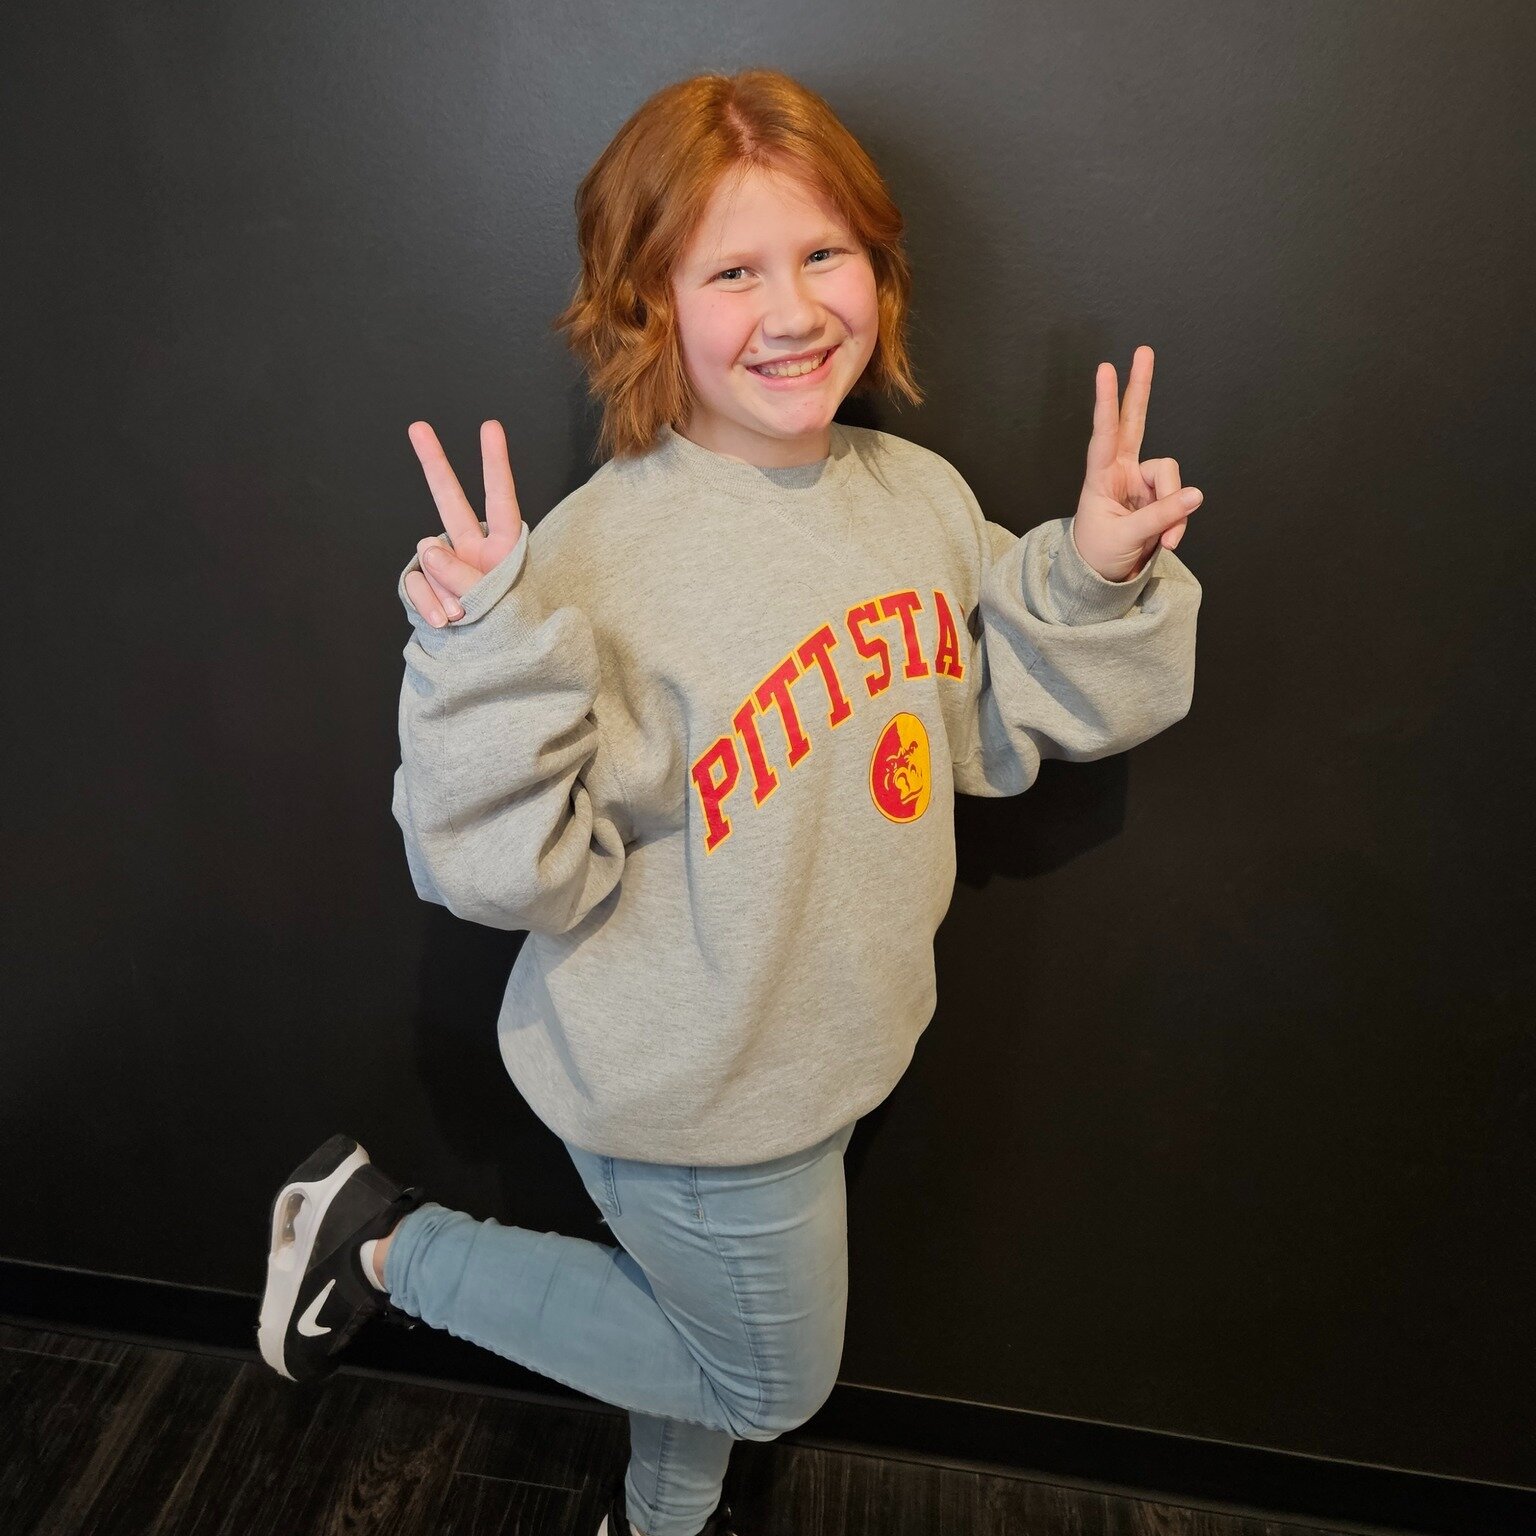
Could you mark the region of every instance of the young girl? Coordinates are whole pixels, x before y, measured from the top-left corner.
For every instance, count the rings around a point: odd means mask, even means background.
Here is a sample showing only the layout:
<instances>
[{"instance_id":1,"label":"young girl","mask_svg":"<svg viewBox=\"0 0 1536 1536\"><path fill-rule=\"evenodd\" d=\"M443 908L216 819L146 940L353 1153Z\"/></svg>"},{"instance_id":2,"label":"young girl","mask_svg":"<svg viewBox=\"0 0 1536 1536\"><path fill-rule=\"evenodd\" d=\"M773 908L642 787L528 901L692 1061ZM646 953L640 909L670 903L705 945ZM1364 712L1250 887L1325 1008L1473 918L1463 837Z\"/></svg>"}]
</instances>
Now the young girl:
<instances>
[{"instance_id":1,"label":"young girl","mask_svg":"<svg viewBox=\"0 0 1536 1536\"><path fill-rule=\"evenodd\" d=\"M533 526L523 523L500 424L481 428L487 519L480 523L426 422L409 431L448 537L423 538L398 587L410 623L393 802L416 892L468 921L527 933L500 1009L499 1042L512 1081L565 1147L620 1247L473 1218L387 1179L350 1137L333 1136L290 1176L274 1202L260 1347L271 1366L298 1381L323 1378L370 1316L443 1328L630 1412L631 1460L610 1494L601 1536L713 1536L735 1529L721 1490L735 1439L770 1440L810 1419L832 1391L842 1351L848 1282L843 1157L855 1123L897 1085L936 1007L932 940L952 897L954 796L1022 793L1046 756L1082 762L1129 749L1182 718L1191 706L1198 583L1173 553L1194 504L1173 459L1139 460L1153 355L1138 348L1122 410L1114 367L1101 363L1086 479L1076 512L1019 535L985 519L964 479L941 455L898 436L834 420L848 394L892 392L918 403L904 340L910 283L899 214L871 160L821 98L781 73L694 77L660 91L623 126L578 190L581 283L560 320L603 403L602 467Z\"/></svg>"}]
</instances>

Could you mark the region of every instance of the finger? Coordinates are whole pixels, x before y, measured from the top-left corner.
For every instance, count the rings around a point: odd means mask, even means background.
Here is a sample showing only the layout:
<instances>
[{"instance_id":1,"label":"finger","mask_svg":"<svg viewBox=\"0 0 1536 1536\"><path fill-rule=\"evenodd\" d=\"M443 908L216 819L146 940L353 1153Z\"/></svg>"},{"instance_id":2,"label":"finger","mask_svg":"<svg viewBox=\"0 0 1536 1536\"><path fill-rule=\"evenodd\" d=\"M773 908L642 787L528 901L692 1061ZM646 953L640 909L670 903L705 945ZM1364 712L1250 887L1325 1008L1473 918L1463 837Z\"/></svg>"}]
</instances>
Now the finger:
<instances>
[{"instance_id":1,"label":"finger","mask_svg":"<svg viewBox=\"0 0 1536 1536\"><path fill-rule=\"evenodd\" d=\"M1180 471L1177 460L1169 458L1142 460L1138 466L1142 484L1150 499L1156 499L1181 487ZM1167 467L1172 467L1172 484L1167 481Z\"/></svg>"},{"instance_id":2,"label":"finger","mask_svg":"<svg viewBox=\"0 0 1536 1536\"><path fill-rule=\"evenodd\" d=\"M407 572L404 582L406 593L416 611L434 627L442 627L447 621L446 614L426 579L419 571Z\"/></svg>"},{"instance_id":3,"label":"finger","mask_svg":"<svg viewBox=\"0 0 1536 1536\"><path fill-rule=\"evenodd\" d=\"M1181 473L1177 460L1169 456L1159 459L1144 461L1141 467L1144 479L1155 496L1161 499L1174 496L1182 489ZM1177 545L1187 527L1187 512L1173 527L1164 531L1160 538L1161 545L1171 550Z\"/></svg>"},{"instance_id":4,"label":"finger","mask_svg":"<svg viewBox=\"0 0 1536 1536\"><path fill-rule=\"evenodd\" d=\"M462 617L463 609L457 595L446 585L434 577L427 567L436 562L424 560L421 571L433 595L440 603L451 620ZM440 542L435 540L424 540L418 548L418 553L424 555L428 547L439 549L443 548Z\"/></svg>"},{"instance_id":5,"label":"finger","mask_svg":"<svg viewBox=\"0 0 1536 1536\"><path fill-rule=\"evenodd\" d=\"M410 424L408 435L420 462L446 532L457 547L466 548L481 537L479 521L452 469L435 432L425 420Z\"/></svg>"},{"instance_id":6,"label":"finger","mask_svg":"<svg viewBox=\"0 0 1536 1536\"><path fill-rule=\"evenodd\" d=\"M484 575L479 569L461 558L438 538L428 537L419 541L417 547L422 569L436 595L449 607Z\"/></svg>"},{"instance_id":7,"label":"finger","mask_svg":"<svg viewBox=\"0 0 1536 1536\"><path fill-rule=\"evenodd\" d=\"M506 533L514 544L521 527L520 510L517 501L504 430L498 421L492 420L481 424L481 439L484 483L486 495L486 523L489 534Z\"/></svg>"},{"instance_id":8,"label":"finger","mask_svg":"<svg viewBox=\"0 0 1536 1536\"><path fill-rule=\"evenodd\" d=\"M1106 476L1118 453L1119 430L1118 379L1112 363L1104 362L1098 365L1095 376L1095 402L1092 433L1088 450L1086 467L1089 484L1097 484Z\"/></svg>"},{"instance_id":9,"label":"finger","mask_svg":"<svg viewBox=\"0 0 1536 1536\"><path fill-rule=\"evenodd\" d=\"M1139 459L1144 434L1146 414L1154 361L1153 352L1150 346L1142 345L1135 352L1120 419L1119 451L1131 460Z\"/></svg>"},{"instance_id":10,"label":"finger","mask_svg":"<svg viewBox=\"0 0 1536 1536\"><path fill-rule=\"evenodd\" d=\"M1145 461L1144 468L1150 467L1152 471L1152 479L1150 487L1155 497L1160 500L1172 495L1182 488L1181 471L1177 460L1169 457Z\"/></svg>"},{"instance_id":11,"label":"finger","mask_svg":"<svg viewBox=\"0 0 1536 1536\"><path fill-rule=\"evenodd\" d=\"M1131 527L1143 543L1153 539L1161 540L1163 534L1184 522L1200 503L1188 504L1186 497L1204 498L1195 488L1185 487L1168 497L1151 503L1131 515Z\"/></svg>"}]
</instances>

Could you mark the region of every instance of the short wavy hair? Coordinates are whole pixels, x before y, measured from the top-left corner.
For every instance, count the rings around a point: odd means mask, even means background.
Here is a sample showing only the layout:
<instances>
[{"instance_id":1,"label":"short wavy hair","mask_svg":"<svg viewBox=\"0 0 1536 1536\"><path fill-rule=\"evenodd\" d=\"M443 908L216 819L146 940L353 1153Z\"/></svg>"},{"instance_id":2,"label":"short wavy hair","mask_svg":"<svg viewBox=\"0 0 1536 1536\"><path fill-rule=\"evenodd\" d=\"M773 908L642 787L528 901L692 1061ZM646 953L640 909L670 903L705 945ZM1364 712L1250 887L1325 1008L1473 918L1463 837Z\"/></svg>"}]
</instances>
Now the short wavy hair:
<instances>
[{"instance_id":1,"label":"short wavy hair","mask_svg":"<svg viewBox=\"0 0 1536 1536\"><path fill-rule=\"evenodd\" d=\"M696 397L684 366L676 325L672 275L721 178L733 169L777 171L824 195L869 254L877 289L878 335L874 351L851 393L856 396L887 392L919 405L924 398L913 377L906 337L912 279L902 240L904 220L874 162L821 96L785 74L769 69L747 69L731 75L710 72L673 83L653 95L626 121L584 177L575 195L580 271L572 299L550 328L567 333L567 344L586 370L589 391L603 406L597 455L628 458L652 449L664 423L679 431L691 416Z\"/></svg>"}]
</instances>

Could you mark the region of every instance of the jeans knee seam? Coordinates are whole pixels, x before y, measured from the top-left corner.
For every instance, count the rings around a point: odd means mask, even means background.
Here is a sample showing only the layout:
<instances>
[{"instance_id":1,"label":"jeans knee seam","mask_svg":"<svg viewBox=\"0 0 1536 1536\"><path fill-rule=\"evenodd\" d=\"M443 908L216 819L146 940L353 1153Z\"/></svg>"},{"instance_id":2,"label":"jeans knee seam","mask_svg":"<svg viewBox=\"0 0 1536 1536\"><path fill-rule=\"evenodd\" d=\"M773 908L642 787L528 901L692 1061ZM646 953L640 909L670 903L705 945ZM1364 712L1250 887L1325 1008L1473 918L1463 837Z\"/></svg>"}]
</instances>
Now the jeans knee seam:
<instances>
[{"instance_id":1,"label":"jeans knee seam","mask_svg":"<svg viewBox=\"0 0 1536 1536\"><path fill-rule=\"evenodd\" d=\"M753 1325L742 1303L742 1299L730 1261L704 1210L695 1172L694 1189L699 1202L698 1207L706 1231L730 1282L737 1315L748 1343L757 1389L757 1399L752 1412L753 1419L759 1419L763 1408L764 1372ZM727 1407L722 1399L722 1408Z\"/></svg>"},{"instance_id":2,"label":"jeans knee seam","mask_svg":"<svg viewBox=\"0 0 1536 1536\"><path fill-rule=\"evenodd\" d=\"M657 1468L655 1497L651 1500L644 1522L647 1528L654 1524L661 1500L660 1495L665 1483L668 1457L668 1448L673 1434L673 1420L662 1419L659 1444L656 1461ZM627 1531L616 1536L630 1536Z\"/></svg>"}]
</instances>

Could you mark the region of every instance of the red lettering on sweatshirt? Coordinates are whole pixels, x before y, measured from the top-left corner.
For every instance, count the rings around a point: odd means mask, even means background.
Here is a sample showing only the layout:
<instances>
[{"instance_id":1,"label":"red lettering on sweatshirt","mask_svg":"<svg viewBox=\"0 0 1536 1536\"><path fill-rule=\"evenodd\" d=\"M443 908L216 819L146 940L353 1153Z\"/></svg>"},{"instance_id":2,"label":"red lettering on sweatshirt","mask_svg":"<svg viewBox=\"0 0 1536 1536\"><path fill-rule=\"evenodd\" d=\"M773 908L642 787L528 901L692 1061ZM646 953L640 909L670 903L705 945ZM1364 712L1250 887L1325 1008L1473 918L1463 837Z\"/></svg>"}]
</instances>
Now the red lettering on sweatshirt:
<instances>
[{"instance_id":1,"label":"red lettering on sweatshirt","mask_svg":"<svg viewBox=\"0 0 1536 1536\"><path fill-rule=\"evenodd\" d=\"M712 853L733 831L725 806L742 781L738 737L752 774L751 809L759 808L781 788L781 778L770 763L760 721L775 712L785 746L785 767L794 768L813 752L814 744L802 721L802 707L816 728L811 696L794 697L793 684L816 671L827 703L826 727L835 731L853 715L853 707L832 655L840 640L830 623L822 623L778 661L749 691L731 717L732 732L719 736L690 766L703 820L706 853ZM890 643L877 627L893 620L899 621L904 680L930 676L930 664L923 652L917 616L925 611L919 593L910 589L884 594L846 609L843 625L858 657L878 664L863 676L867 697L876 698L895 681ZM910 819L927 807L927 790L916 790L919 754L926 779L926 733L916 715L901 715L884 732L876 755L882 765L872 789L882 812L894 819ZM954 614L943 591L933 588L935 627L932 673L962 683L965 671ZM914 779L904 793L892 793L888 763L894 762L899 773L910 762Z\"/></svg>"},{"instance_id":2,"label":"red lettering on sweatshirt","mask_svg":"<svg viewBox=\"0 0 1536 1536\"><path fill-rule=\"evenodd\" d=\"M929 668L922 655L913 614L923 607L916 591L905 591L885 595L880 600L883 612L888 616L899 616L906 653L904 676L908 678L929 676Z\"/></svg>"}]
</instances>

